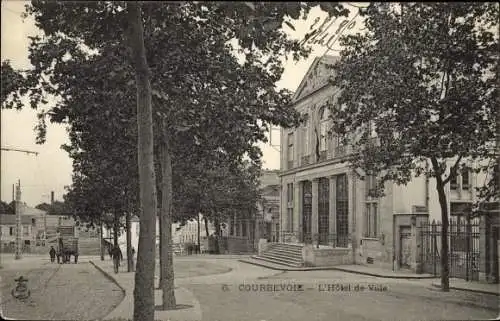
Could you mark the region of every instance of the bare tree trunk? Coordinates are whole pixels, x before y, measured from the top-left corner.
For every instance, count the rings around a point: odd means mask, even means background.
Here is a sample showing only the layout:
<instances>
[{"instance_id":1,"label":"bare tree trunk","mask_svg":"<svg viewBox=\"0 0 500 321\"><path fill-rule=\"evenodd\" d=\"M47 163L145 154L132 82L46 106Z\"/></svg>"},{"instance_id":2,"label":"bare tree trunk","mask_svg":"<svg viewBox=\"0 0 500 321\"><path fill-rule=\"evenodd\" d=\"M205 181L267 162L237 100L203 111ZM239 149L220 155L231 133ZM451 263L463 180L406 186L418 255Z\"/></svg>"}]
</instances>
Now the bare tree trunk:
<instances>
[{"instance_id":1,"label":"bare tree trunk","mask_svg":"<svg viewBox=\"0 0 500 321\"><path fill-rule=\"evenodd\" d=\"M172 163L167 136L162 138L161 147L160 146L162 181L162 205L160 214L161 220L160 244L161 246L160 254L161 270L161 288L163 293L162 300L162 310L172 309L176 307L176 301L175 297L173 259L172 248L172 221L171 217L172 213ZM164 121L163 126L164 131L166 131L166 125Z\"/></svg>"},{"instance_id":2,"label":"bare tree trunk","mask_svg":"<svg viewBox=\"0 0 500 321\"><path fill-rule=\"evenodd\" d=\"M448 228L449 224L448 217L448 207L447 200L444 188L444 183L442 178L441 173L437 159L431 158L433 169L436 174L436 187L438 194L439 201L441 209L441 217L442 221L441 232L441 289L445 292L449 292L449 265L448 254L449 250L448 243Z\"/></svg>"},{"instance_id":3,"label":"bare tree trunk","mask_svg":"<svg viewBox=\"0 0 500 321\"><path fill-rule=\"evenodd\" d=\"M115 248L117 246L118 246L119 227L119 219L117 210L115 210L114 213L113 231L113 238Z\"/></svg>"},{"instance_id":4,"label":"bare tree trunk","mask_svg":"<svg viewBox=\"0 0 500 321\"><path fill-rule=\"evenodd\" d=\"M208 220L206 216L203 217L205 228L205 230L207 238L210 236L209 233L209 227L208 223L209 224Z\"/></svg>"},{"instance_id":5,"label":"bare tree trunk","mask_svg":"<svg viewBox=\"0 0 500 321\"><path fill-rule=\"evenodd\" d=\"M146 51L144 45L143 26L141 10L138 2L127 2L129 29L129 44L132 54L132 63L134 67L137 90L138 151L138 163L140 187L140 229L134 290L134 321L154 321L155 307L154 292L156 226L157 200L154 162L153 131L151 94L150 73L146 57Z\"/></svg>"},{"instance_id":6,"label":"bare tree trunk","mask_svg":"<svg viewBox=\"0 0 500 321\"><path fill-rule=\"evenodd\" d=\"M197 250L198 254L202 253L201 252L201 239L200 241L201 235L201 226L200 215L198 211L197 216Z\"/></svg>"},{"instance_id":7,"label":"bare tree trunk","mask_svg":"<svg viewBox=\"0 0 500 321\"><path fill-rule=\"evenodd\" d=\"M132 248L131 239L131 224L130 219L131 221L131 215L130 211L127 211L126 216L126 233L127 253L127 271L129 272L133 272L134 267L133 260Z\"/></svg>"},{"instance_id":8,"label":"bare tree trunk","mask_svg":"<svg viewBox=\"0 0 500 321\"><path fill-rule=\"evenodd\" d=\"M99 232L100 240L100 253L101 261L104 261L104 246L103 229L103 225L102 218L100 218Z\"/></svg>"},{"instance_id":9,"label":"bare tree trunk","mask_svg":"<svg viewBox=\"0 0 500 321\"><path fill-rule=\"evenodd\" d=\"M214 220L214 225L216 238L215 243L215 250L216 254L220 254L221 253L220 248L220 225L219 221L217 217L215 217Z\"/></svg>"},{"instance_id":10,"label":"bare tree trunk","mask_svg":"<svg viewBox=\"0 0 500 321\"><path fill-rule=\"evenodd\" d=\"M164 258L161 253L163 252L164 244L162 240L162 236L164 233L163 225L164 223L163 216L160 211L160 215L158 215L158 222L159 228L158 226L160 236L159 245L159 282L157 290L158 289L162 289L164 277L163 272L164 271L163 267L166 263L165 264ZM158 187L162 189L161 185ZM162 197L163 199L163 195L162 193ZM156 250L155 248L155 252L156 254ZM161 211L163 210L162 208Z\"/></svg>"}]
</instances>

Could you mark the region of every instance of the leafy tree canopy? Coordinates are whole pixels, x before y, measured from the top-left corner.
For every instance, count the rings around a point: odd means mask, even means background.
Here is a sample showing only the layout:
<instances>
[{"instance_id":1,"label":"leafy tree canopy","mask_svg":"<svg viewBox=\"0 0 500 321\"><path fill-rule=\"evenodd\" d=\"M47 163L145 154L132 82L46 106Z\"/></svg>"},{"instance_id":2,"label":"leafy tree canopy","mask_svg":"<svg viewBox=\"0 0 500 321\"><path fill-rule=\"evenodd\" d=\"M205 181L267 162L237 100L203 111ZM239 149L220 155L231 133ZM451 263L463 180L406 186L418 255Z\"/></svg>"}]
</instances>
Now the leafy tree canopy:
<instances>
[{"instance_id":1,"label":"leafy tree canopy","mask_svg":"<svg viewBox=\"0 0 500 321\"><path fill-rule=\"evenodd\" d=\"M336 105L331 107L334 131L338 133L349 133L347 137L355 152L350 160L353 166L362 168L368 172L379 173L383 181L392 180L403 184L411 180L411 173L427 173L435 177L449 173L454 176L465 158L478 161L492 157L492 142L495 137L495 122L498 111L498 35L495 31L498 23L498 5L494 3L410 3L406 4L374 3L367 8L365 17L366 33L342 37L341 44L346 48L341 53L342 59L334 68L335 74L332 83L341 89ZM367 144L375 131L379 144ZM429 159L435 160L427 172L424 161ZM456 166L448 166L450 160L456 161ZM442 181L447 183L449 176Z\"/></svg>"}]
</instances>

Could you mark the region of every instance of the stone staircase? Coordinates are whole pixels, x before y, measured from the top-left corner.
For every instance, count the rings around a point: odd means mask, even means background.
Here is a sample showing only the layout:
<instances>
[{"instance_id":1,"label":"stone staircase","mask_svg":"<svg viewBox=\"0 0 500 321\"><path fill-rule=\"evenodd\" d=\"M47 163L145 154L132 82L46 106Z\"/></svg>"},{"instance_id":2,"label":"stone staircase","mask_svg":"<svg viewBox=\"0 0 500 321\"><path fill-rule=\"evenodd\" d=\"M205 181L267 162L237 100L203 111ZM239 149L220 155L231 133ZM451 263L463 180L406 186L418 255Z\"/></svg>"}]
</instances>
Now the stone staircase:
<instances>
[{"instance_id":1,"label":"stone staircase","mask_svg":"<svg viewBox=\"0 0 500 321\"><path fill-rule=\"evenodd\" d=\"M303 267L304 263L302 255L302 245L291 244L281 243L271 243L266 251L256 256L252 256L252 258L259 260L281 265L292 267Z\"/></svg>"}]
</instances>

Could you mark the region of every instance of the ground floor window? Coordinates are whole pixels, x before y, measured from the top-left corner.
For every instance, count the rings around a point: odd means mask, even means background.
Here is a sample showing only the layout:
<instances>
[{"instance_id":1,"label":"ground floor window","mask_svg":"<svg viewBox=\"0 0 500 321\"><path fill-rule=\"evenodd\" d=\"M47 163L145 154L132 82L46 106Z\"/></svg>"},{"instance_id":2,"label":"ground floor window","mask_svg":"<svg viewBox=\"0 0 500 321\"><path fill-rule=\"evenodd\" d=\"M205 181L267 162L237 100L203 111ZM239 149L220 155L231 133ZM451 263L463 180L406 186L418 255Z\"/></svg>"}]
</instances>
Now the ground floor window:
<instances>
[{"instance_id":1,"label":"ground floor window","mask_svg":"<svg viewBox=\"0 0 500 321\"><path fill-rule=\"evenodd\" d=\"M366 203L365 213L364 226L364 235L365 237L376 238L378 235L378 210L377 203Z\"/></svg>"},{"instance_id":2,"label":"ground floor window","mask_svg":"<svg viewBox=\"0 0 500 321\"><path fill-rule=\"evenodd\" d=\"M337 176L336 181L336 222L337 238L336 247L347 247L348 245L349 234L348 217L348 180L346 174L342 174Z\"/></svg>"}]
</instances>

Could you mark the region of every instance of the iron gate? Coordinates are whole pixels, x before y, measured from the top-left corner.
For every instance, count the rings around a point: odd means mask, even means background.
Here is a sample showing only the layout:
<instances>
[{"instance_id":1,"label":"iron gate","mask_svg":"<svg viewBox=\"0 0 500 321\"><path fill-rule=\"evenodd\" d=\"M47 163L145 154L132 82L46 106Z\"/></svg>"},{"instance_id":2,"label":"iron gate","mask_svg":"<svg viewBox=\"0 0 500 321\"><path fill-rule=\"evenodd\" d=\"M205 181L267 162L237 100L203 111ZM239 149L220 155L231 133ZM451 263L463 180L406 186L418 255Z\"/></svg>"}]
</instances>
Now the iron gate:
<instances>
[{"instance_id":1,"label":"iron gate","mask_svg":"<svg viewBox=\"0 0 500 321\"><path fill-rule=\"evenodd\" d=\"M468 220L464 218L457 218L450 221L448 229L448 239L449 249L448 253L449 263L449 276L469 280L479 280L480 236L478 219ZM421 255L421 260L423 272L432 274L438 276L441 274L441 245L442 223L433 221L431 224L427 223L419 226Z\"/></svg>"}]
</instances>

